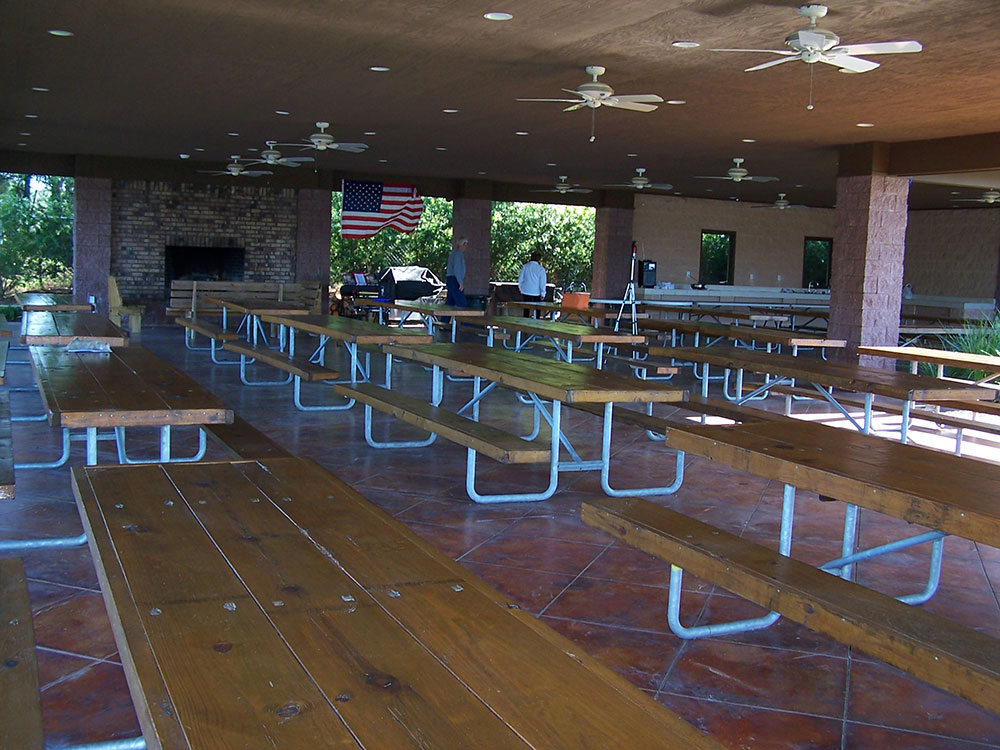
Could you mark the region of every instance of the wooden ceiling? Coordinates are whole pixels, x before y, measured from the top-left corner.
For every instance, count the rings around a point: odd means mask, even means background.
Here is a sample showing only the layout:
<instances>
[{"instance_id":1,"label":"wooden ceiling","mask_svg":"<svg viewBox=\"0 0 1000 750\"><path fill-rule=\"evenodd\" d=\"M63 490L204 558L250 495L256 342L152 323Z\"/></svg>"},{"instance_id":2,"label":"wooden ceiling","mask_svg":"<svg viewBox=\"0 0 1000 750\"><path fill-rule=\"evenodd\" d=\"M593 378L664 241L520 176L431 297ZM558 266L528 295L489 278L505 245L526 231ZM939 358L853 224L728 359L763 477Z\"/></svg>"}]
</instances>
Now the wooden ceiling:
<instances>
[{"instance_id":1,"label":"wooden ceiling","mask_svg":"<svg viewBox=\"0 0 1000 750\"><path fill-rule=\"evenodd\" d=\"M0 0L0 46L6 53L0 72L0 170L69 171L176 179L209 179L196 170L221 168L232 153L250 156L269 139L291 143L316 132L315 121L328 120L337 140L368 142L365 154L303 152L318 157L315 164L256 179L256 183L282 185L334 184L342 175L417 179L433 189L463 181L493 182L501 193L554 184L560 174L591 189L629 180L637 166L685 196L772 202L781 190L795 203L833 206L840 145L874 141L896 143L993 133L1000 118L1000 52L989 4L967 0L840 0L821 23L848 43L917 39L925 45L923 53L879 56L880 69L849 76L828 65L795 62L748 74L742 68L770 59L767 55L711 52L712 47L781 48L786 35L807 25L793 2L722 0L584 2L580 0L365 0L87 0ZM590 143L590 109L564 113L559 103L518 103L517 97L560 97L586 80L585 65L605 65L603 80L620 93L653 93L687 102L643 114L600 107L596 112L597 141ZM953 183L994 187L1000 160L995 148L933 171L963 172ZM978 189L914 183L912 205L928 207L979 194ZM722 175L739 155L753 174L778 176L778 183L753 184L693 179L695 175ZM514 19L499 23L482 18L486 11L509 11ZM695 40L701 47L682 50L671 45L674 40ZM73 37L53 37L48 29L72 30ZM814 110L806 110L812 74Z\"/></svg>"}]
</instances>

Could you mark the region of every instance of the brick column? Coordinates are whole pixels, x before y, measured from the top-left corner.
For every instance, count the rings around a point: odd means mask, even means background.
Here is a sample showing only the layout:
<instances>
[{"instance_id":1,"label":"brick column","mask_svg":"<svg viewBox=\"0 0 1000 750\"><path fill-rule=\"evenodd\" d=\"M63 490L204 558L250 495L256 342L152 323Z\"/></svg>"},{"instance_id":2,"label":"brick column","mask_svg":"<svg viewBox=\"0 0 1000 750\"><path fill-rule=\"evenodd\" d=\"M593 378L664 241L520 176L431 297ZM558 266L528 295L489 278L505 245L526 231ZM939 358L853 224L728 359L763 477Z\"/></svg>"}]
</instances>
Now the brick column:
<instances>
[{"instance_id":1,"label":"brick column","mask_svg":"<svg viewBox=\"0 0 1000 750\"><path fill-rule=\"evenodd\" d=\"M631 265L631 245L633 238L633 222L634 212L633 208L613 207L597 207L595 219L595 243L593 257L593 277L591 295L595 298L622 299L628 282Z\"/></svg>"},{"instance_id":2,"label":"brick column","mask_svg":"<svg viewBox=\"0 0 1000 750\"><path fill-rule=\"evenodd\" d=\"M453 238L466 237L469 241L468 247L465 253L466 267L466 275L464 290L466 294L486 295L489 291L491 260L491 238L492 200L483 198L456 198L453 202Z\"/></svg>"},{"instance_id":3,"label":"brick column","mask_svg":"<svg viewBox=\"0 0 1000 750\"><path fill-rule=\"evenodd\" d=\"M295 281L320 281L323 289L323 300L321 309L326 310L329 304L328 294L330 274L331 220L332 191L328 189L304 189L298 189L297 202L297 219L295 261Z\"/></svg>"},{"instance_id":4,"label":"brick column","mask_svg":"<svg viewBox=\"0 0 1000 750\"><path fill-rule=\"evenodd\" d=\"M858 345L895 345L898 339L907 217L908 179L882 174L838 176L832 261L830 335L848 341L848 357L853 356ZM863 357L860 364L890 368L892 362L881 358Z\"/></svg>"},{"instance_id":5,"label":"brick column","mask_svg":"<svg viewBox=\"0 0 1000 750\"><path fill-rule=\"evenodd\" d=\"M77 177L75 181L75 198L73 248L74 299L79 302L85 302L91 294L96 298L98 312L104 315L109 314L107 277L110 273L111 253L111 223L112 183L109 178Z\"/></svg>"}]
</instances>

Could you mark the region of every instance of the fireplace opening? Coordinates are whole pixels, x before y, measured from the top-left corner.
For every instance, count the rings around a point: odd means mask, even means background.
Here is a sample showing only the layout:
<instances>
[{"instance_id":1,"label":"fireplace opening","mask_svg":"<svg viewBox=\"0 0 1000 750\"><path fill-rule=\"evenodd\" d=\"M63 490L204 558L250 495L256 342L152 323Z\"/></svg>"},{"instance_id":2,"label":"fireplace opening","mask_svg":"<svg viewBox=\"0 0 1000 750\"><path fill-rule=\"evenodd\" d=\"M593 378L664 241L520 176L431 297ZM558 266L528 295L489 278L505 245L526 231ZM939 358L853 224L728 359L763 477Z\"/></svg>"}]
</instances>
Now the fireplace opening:
<instances>
[{"instance_id":1,"label":"fireplace opening","mask_svg":"<svg viewBox=\"0 0 1000 750\"><path fill-rule=\"evenodd\" d=\"M185 246L167 246L165 250L165 296L169 298L170 283L176 279L202 281L244 281L244 248L197 247Z\"/></svg>"}]
</instances>

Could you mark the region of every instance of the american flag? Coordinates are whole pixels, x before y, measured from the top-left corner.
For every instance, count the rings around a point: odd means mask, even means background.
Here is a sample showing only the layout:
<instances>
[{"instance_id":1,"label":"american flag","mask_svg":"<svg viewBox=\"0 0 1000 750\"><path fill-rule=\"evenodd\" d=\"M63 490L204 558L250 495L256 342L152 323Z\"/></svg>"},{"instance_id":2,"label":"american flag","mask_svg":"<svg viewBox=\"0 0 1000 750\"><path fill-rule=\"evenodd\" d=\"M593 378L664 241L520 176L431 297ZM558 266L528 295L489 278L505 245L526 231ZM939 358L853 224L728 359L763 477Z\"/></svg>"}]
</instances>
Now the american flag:
<instances>
[{"instance_id":1,"label":"american flag","mask_svg":"<svg viewBox=\"0 0 1000 750\"><path fill-rule=\"evenodd\" d=\"M341 236L345 238L363 238L372 236L385 227L390 227L404 233L413 233L423 212L423 203L414 186L408 185L350 180L344 180L341 220Z\"/></svg>"}]
</instances>

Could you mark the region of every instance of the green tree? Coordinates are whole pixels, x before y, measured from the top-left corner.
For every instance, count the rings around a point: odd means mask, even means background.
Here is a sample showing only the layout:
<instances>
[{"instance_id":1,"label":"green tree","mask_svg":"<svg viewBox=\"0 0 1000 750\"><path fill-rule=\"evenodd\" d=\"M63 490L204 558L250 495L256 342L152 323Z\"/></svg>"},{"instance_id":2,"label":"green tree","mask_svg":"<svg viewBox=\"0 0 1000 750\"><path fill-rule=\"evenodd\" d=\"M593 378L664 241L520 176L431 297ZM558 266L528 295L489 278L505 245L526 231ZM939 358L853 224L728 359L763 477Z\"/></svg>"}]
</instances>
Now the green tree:
<instances>
[{"instance_id":1,"label":"green tree","mask_svg":"<svg viewBox=\"0 0 1000 750\"><path fill-rule=\"evenodd\" d=\"M520 269L535 249L542 254L542 264L546 267L550 281L565 288L572 283L584 285L589 288L592 278L594 235L594 208L524 203L494 203L491 234L492 279L503 281L513 281L517 279Z\"/></svg>"},{"instance_id":2,"label":"green tree","mask_svg":"<svg viewBox=\"0 0 1000 750\"><path fill-rule=\"evenodd\" d=\"M2 173L0 177L0 283L3 295L7 296L16 289L31 286L45 288L70 285L72 268L73 179L54 176L37 176Z\"/></svg>"}]
</instances>

